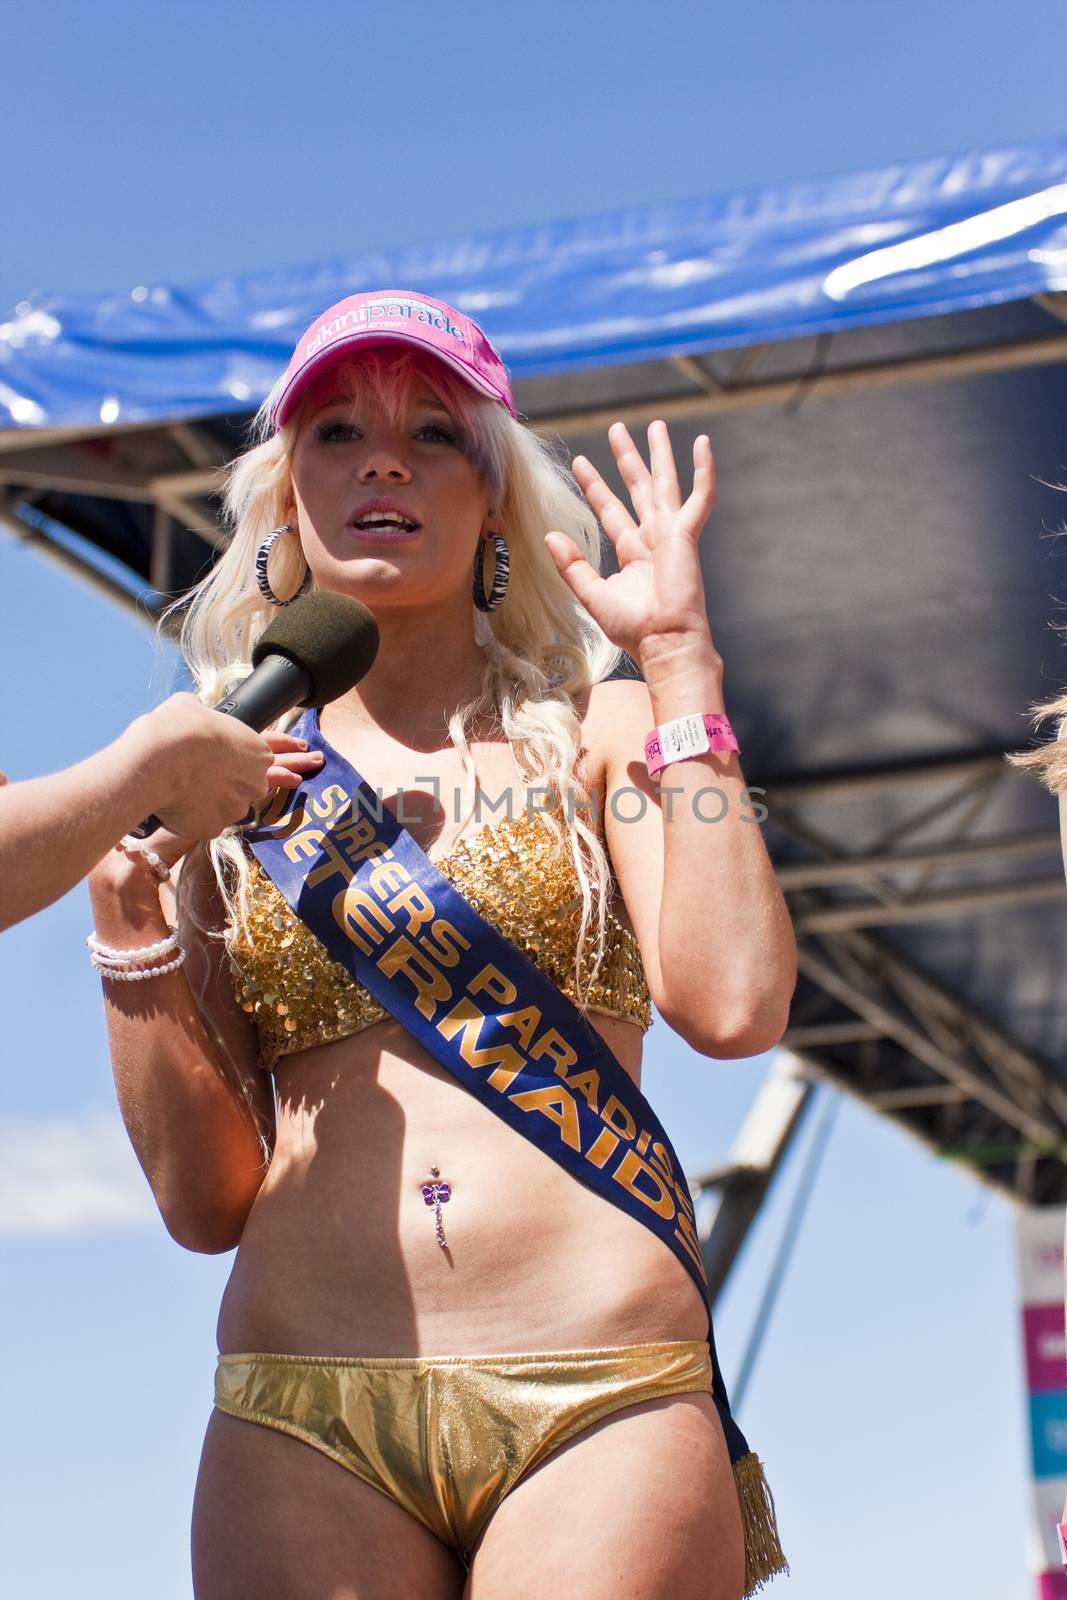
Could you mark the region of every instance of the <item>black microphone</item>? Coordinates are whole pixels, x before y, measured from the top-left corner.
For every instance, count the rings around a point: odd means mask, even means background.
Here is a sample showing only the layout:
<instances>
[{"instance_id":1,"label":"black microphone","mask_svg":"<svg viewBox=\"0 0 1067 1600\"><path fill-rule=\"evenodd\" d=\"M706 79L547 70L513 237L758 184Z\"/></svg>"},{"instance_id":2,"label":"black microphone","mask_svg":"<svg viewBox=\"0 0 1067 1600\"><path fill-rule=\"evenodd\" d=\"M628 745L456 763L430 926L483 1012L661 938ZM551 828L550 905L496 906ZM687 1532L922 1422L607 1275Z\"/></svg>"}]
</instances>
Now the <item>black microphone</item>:
<instances>
[{"instance_id":1,"label":"black microphone","mask_svg":"<svg viewBox=\"0 0 1067 1600\"><path fill-rule=\"evenodd\" d=\"M347 692L366 674L375 659L379 643L379 630L373 615L361 602L343 595L314 591L290 604L263 632L252 651L253 672L213 708L259 732L293 707L320 708ZM131 836L143 839L162 825L154 814L140 823Z\"/></svg>"}]
</instances>

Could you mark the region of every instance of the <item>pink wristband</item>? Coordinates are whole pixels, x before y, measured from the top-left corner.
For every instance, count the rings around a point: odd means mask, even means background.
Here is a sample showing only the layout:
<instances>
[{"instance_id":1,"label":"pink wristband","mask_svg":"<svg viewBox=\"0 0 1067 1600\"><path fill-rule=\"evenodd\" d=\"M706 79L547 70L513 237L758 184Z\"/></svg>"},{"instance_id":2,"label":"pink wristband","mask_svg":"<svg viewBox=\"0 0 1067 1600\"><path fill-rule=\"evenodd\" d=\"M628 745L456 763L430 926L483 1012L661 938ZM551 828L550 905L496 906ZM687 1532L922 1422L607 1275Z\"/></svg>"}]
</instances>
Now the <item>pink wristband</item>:
<instances>
[{"instance_id":1,"label":"pink wristband","mask_svg":"<svg viewBox=\"0 0 1067 1600\"><path fill-rule=\"evenodd\" d=\"M645 759L650 776L654 776L669 763L692 758L711 751L739 751L739 745L728 718L722 713L703 713L674 719L652 730L645 740Z\"/></svg>"},{"instance_id":2,"label":"pink wristband","mask_svg":"<svg viewBox=\"0 0 1067 1600\"><path fill-rule=\"evenodd\" d=\"M1061 1522L1056 1524L1056 1530L1061 1557L1061 1563L1067 1570L1067 1523Z\"/></svg>"}]
</instances>

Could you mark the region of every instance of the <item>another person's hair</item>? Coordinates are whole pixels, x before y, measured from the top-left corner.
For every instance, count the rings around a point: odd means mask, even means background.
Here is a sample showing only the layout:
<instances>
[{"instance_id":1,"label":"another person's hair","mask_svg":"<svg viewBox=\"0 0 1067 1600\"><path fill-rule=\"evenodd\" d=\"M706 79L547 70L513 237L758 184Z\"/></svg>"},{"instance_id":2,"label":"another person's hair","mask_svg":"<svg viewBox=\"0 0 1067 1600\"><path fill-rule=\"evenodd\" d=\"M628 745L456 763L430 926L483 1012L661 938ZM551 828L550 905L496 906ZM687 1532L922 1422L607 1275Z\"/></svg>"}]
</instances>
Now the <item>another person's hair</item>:
<instances>
[{"instance_id":1,"label":"another person's hair","mask_svg":"<svg viewBox=\"0 0 1067 1600\"><path fill-rule=\"evenodd\" d=\"M1029 712L1031 724L1035 731L1044 723L1054 717L1058 717L1057 730L1060 735L1036 749L1022 754L1010 754L1005 757L1010 764L1032 773L1048 789L1055 794L1067 793L1067 692L1050 701L1031 705Z\"/></svg>"},{"instance_id":2,"label":"another person's hair","mask_svg":"<svg viewBox=\"0 0 1067 1600\"><path fill-rule=\"evenodd\" d=\"M472 608L476 640L485 652L480 696L455 711L448 724L465 772L468 808L474 804L474 773L468 735L476 724L494 720L510 743L528 789L544 787L565 801L560 815L545 817L567 843L581 885L582 903L576 975L579 995L587 992L603 953L611 871L595 825L578 767L580 728L573 697L615 669L621 656L563 582L542 540L549 528L566 532L592 566L600 570L600 535L595 518L550 445L510 416L502 405L482 397L443 365L409 350L382 347L352 361L346 389L356 406L380 403L394 422L404 417L414 379L422 378L446 407L461 434L460 446L482 476L512 557L506 603L490 615ZM275 435L270 432L271 393L254 420L251 447L231 464L224 508L231 535L226 551L203 582L171 611L183 613L180 643L202 699L213 703L250 672L252 646L275 613L255 584L255 555L261 540L286 519L292 499L290 464L301 413ZM248 915L248 865L237 830L229 829L208 847L233 931ZM302 577L297 541L285 539L272 556L271 581L282 594L294 591Z\"/></svg>"}]
</instances>

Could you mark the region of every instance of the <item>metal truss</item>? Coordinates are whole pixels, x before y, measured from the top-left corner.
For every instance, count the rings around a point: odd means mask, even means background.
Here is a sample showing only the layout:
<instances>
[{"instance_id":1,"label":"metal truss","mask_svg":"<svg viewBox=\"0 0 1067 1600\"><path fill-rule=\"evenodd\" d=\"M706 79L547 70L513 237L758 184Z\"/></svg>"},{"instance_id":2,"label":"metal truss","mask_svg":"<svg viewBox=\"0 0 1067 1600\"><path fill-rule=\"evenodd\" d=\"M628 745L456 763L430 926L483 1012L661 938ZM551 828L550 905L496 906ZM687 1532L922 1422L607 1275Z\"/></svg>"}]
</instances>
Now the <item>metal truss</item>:
<instances>
[{"instance_id":1,"label":"metal truss","mask_svg":"<svg viewBox=\"0 0 1067 1600\"><path fill-rule=\"evenodd\" d=\"M831 336L822 336L813 366L798 375L762 380L754 378L754 369L769 347L756 346L745 352L746 360L728 379L717 378L706 361L688 357L673 358L671 365L700 387L688 394L534 418L537 428L565 435L604 429L614 422L643 423L653 415L669 422L696 419L717 413L775 405L790 407L809 394L838 395L894 386L906 382L933 381L1029 366L1063 363L1067 358L1067 335L1057 334L972 349L867 362L831 370L822 363Z\"/></svg>"},{"instance_id":2,"label":"metal truss","mask_svg":"<svg viewBox=\"0 0 1067 1600\"><path fill-rule=\"evenodd\" d=\"M944 1157L959 1161L981 1180L1029 1204L1049 1204L1067 1199L1067 1089L1051 1062L1025 1050L968 999L910 960L877 931L883 927L1043 902L1063 903L1065 892L1058 832L1051 830L979 839L967 837L1002 786L1022 778L997 755L771 786L765 799L776 828L811 858L777 867L797 931L799 979L790 1028L781 1042L812 1070L896 1121ZM948 780L952 789L922 803L864 850L850 854L797 815L816 798L841 797L865 788L908 790ZM1003 881L946 890L935 887L940 872L977 863L1006 867ZM907 835L936 824L944 828L943 842L908 850ZM1025 858L1049 860L1047 876L1013 878L1012 865ZM847 905L832 895L843 884L852 890Z\"/></svg>"},{"instance_id":3,"label":"metal truss","mask_svg":"<svg viewBox=\"0 0 1067 1600\"><path fill-rule=\"evenodd\" d=\"M191 585L226 543L220 513L227 463L241 440L216 426L198 423L132 427L107 434L45 431L33 434L0 433L0 526L49 559L72 571L120 606L152 619L159 616L168 602ZM49 530L49 518L115 557L136 581L132 588ZM128 514L129 528L121 546L110 548L106 532L107 512L120 506Z\"/></svg>"}]
</instances>

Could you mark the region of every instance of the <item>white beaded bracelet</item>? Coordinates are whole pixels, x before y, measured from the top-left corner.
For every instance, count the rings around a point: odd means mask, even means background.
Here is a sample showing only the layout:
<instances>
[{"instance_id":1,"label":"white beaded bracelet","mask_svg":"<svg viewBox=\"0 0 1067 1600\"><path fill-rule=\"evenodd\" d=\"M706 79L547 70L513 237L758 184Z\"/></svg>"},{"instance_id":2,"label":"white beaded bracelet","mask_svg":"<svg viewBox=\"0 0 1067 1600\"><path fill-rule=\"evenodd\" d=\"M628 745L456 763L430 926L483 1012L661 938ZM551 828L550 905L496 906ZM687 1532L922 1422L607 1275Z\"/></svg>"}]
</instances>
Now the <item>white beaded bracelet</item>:
<instances>
[{"instance_id":1,"label":"white beaded bracelet","mask_svg":"<svg viewBox=\"0 0 1067 1600\"><path fill-rule=\"evenodd\" d=\"M176 958L161 965L145 968L111 967L98 960L94 954L91 958L92 964L104 977L116 982L142 981L167 974L177 970L186 960L186 952L180 948Z\"/></svg>"},{"instance_id":2,"label":"white beaded bracelet","mask_svg":"<svg viewBox=\"0 0 1067 1600\"><path fill-rule=\"evenodd\" d=\"M133 949L119 949L105 945L95 934L95 930L87 936L86 943L92 954L94 967L99 963L112 967L136 967L145 962L157 959L171 954L179 948L177 930L169 927L167 936L155 944Z\"/></svg>"},{"instance_id":3,"label":"white beaded bracelet","mask_svg":"<svg viewBox=\"0 0 1067 1600\"><path fill-rule=\"evenodd\" d=\"M170 881L171 870L162 860L158 853L144 842L126 836L115 847L129 857L143 859L160 883Z\"/></svg>"},{"instance_id":4,"label":"white beaded bracelet","mask_svg":"<svg viewBox=\"0 0 1067 1600\"><path fill-rule=\"evenodd\" d=\"M179 946L177 931L171 928L165 938L151 945L133 949L119 949L105 945L92 931L86 940L92 968L113 981L142 981L175 971L185 961L185 951Z\"/></svg>"}]
</instances>

